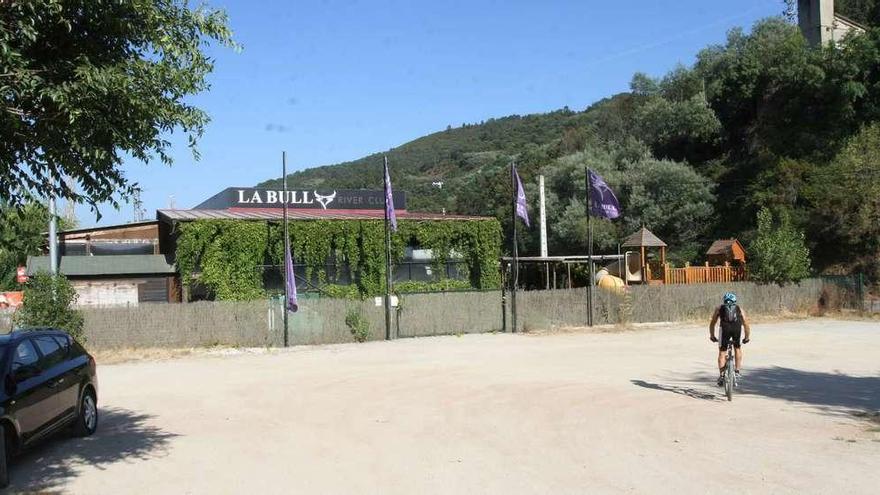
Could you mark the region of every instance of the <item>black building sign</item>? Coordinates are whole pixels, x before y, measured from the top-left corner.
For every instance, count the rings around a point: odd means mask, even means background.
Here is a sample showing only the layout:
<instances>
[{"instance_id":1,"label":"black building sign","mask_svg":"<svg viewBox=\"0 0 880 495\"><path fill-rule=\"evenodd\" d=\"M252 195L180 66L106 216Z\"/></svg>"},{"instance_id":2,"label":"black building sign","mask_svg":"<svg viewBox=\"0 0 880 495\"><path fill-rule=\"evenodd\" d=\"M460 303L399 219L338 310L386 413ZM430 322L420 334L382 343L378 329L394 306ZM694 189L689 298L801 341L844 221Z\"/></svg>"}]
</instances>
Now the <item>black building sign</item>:
<instances>
[{"instance_id":1,"label":"black building sign","mask_svg":"<svg viewBox=\"0 0 880 495\"><path fill-rule=\"evenodd\" d=\"M275 189L241 188L227 188L192 209L210 209L223 210L231 208L282 208L285 200L289 208L302 209L314 209L335 210L344 209L359 210L384 209L384 192L380 190L288 190L285 195L284 191ZM406 210L406 194L402 192L394 192L393 197L395 209Z\"/></svg>"}]
</instances>

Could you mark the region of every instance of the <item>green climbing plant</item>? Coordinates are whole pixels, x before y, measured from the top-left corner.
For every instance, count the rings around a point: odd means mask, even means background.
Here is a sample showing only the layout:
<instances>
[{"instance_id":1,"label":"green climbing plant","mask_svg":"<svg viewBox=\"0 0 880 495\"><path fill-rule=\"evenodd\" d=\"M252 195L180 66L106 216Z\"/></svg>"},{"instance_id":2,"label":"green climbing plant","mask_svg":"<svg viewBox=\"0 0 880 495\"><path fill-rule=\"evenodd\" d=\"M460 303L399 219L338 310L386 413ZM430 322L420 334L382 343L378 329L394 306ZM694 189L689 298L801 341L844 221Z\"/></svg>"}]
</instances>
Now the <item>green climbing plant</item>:
<instances>
[{"instance_id":1,"label":"green climbing plant","mask_svg":"<svg viewBox=\"0 0 880 495\"><path fill-rule=\"evenodd\" d=\"M177 239L176 262L185 287L196 281L204 286L214 298L225 300L244 300L265 297L262 278L264 265L282 265L284 249L282 225L270 222L241 222L218 220L203 220L180 225ZM306 266L303 275L307 280L317 280L328 294L346 298L374 296L383 293L385 286L384 223L377 220L327 221L292 221L288 227L291 247L297 262ZM419 286L430 290L447 287L488 289L500 287L498 263L501 252L502 229L496 219L465 222L439 221L399 221L399 229L392 237L392 261L402 262L407 245L433 251L432 267L435 273L444 273L446 264L450 259L462 259L466 267L467 282L438 280ZM334 266L337 272L346 271L353 285L345 286L328 283L327 264Z\"/></svg>"}]
</instances>

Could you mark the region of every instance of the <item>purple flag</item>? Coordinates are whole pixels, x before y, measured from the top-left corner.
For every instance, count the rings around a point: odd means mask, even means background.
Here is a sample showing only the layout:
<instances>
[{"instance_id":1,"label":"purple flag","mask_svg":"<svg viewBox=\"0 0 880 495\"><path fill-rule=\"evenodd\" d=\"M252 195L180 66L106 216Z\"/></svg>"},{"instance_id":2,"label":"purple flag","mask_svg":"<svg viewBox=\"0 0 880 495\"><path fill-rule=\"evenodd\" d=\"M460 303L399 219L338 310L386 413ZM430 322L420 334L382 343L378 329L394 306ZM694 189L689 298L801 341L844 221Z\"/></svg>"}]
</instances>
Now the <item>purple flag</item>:
<instances>
[{"instance_id":1,"label":"purple flag","mask_svg":"<svg viewBox=\"0 0 880 495\"><path fill-rule=\"evenodd\" d=\"M594 216L612 219L619 217L621 213L620 205L614 193L606 183L602 177L597 174L592 170L588 171L590 178L591 186L590 197L592 204L591 212Z\"/></svg>"},{"instance_id":2,"label":"purple flag","mask_svg":"<svg viewBox=\"0 0 880 495\"><path fill-rule=\"evenodd\" d=\"M298 309L296 284L292 258L291 254L289 238L285 238L285 276L287 292L287 300L285 303L287 309L292 312L296 312Z\"/></svg>"},{"instance_id":3,"label":"purple flag","mask_svg":"<svg viewBox=\"0 0 880 495\"><path fill-rule=\"evenodd\" d=\"M526 226L530 226L530 224L525 194L521 180L516 170L515 165L513 165L512 169L516 184L516 199L515 203L516 207L516 215L522 219Z\"/></svg>"},{"instance_id":4,"label":"purple flag","mask_svg":"<svg viewBox=\"0 0 880 495\"><path fill-rule=\"evenodd\" d=\"M397 230L397 221L394 206L393 195L387 159L385 156L384 165L384 184L385 200L386 216L390 223L392 230L396 232Z\"/></svg>"}]
</instances>

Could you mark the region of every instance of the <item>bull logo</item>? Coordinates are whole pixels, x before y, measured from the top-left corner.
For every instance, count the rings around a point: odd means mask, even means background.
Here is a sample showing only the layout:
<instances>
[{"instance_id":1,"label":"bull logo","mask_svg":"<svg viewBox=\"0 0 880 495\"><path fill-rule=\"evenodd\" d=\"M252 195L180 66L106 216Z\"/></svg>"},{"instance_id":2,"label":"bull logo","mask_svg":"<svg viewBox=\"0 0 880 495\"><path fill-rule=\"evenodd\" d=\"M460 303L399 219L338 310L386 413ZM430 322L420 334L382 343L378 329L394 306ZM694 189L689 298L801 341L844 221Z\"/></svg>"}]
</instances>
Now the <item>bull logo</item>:
<instances>
[{"instance_id":1,"label":"bull logo","mask_svg":"<svg viewBox=\"0 0 880 495\"><path fill-rule=\"evenodd\" d=\"M321 204L322 208L326 210L328 205L334 201L337 193L336 191L329 195L322 195L315 191L314 192L315 200Z\"/></svg>"}]
</instances>

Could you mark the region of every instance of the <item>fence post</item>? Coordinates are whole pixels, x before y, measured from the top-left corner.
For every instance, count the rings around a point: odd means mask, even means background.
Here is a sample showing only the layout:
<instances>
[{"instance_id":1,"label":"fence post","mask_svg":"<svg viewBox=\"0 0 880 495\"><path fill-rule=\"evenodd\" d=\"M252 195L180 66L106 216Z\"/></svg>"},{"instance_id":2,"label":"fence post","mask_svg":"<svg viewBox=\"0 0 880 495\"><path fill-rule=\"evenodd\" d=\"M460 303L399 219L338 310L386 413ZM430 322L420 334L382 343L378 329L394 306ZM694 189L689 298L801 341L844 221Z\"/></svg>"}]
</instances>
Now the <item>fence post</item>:
<instances>
[{"instance_id":1,"label":"fence post","mask_svg":"<svg viewBox=\"0 0 880 495\"><path fill-rule=\"evenodd\" d=\"M856 277L857 290L856 291L858 299L858 304L860 313L865 311L865 298L863 280L863 274L859 273Z\"/></svg>"},{"instance_id":2,"label":"fence post","mask_svg":"<svg viewBox=\"0 0 880 495\"><path fill-rule=\"evenodd\" d=\"M501 298L502 320L502 332L507 332L507 281L505 276L506 270L505 264L502 259L501 268Z\"/></svg>"}]
</instances>

